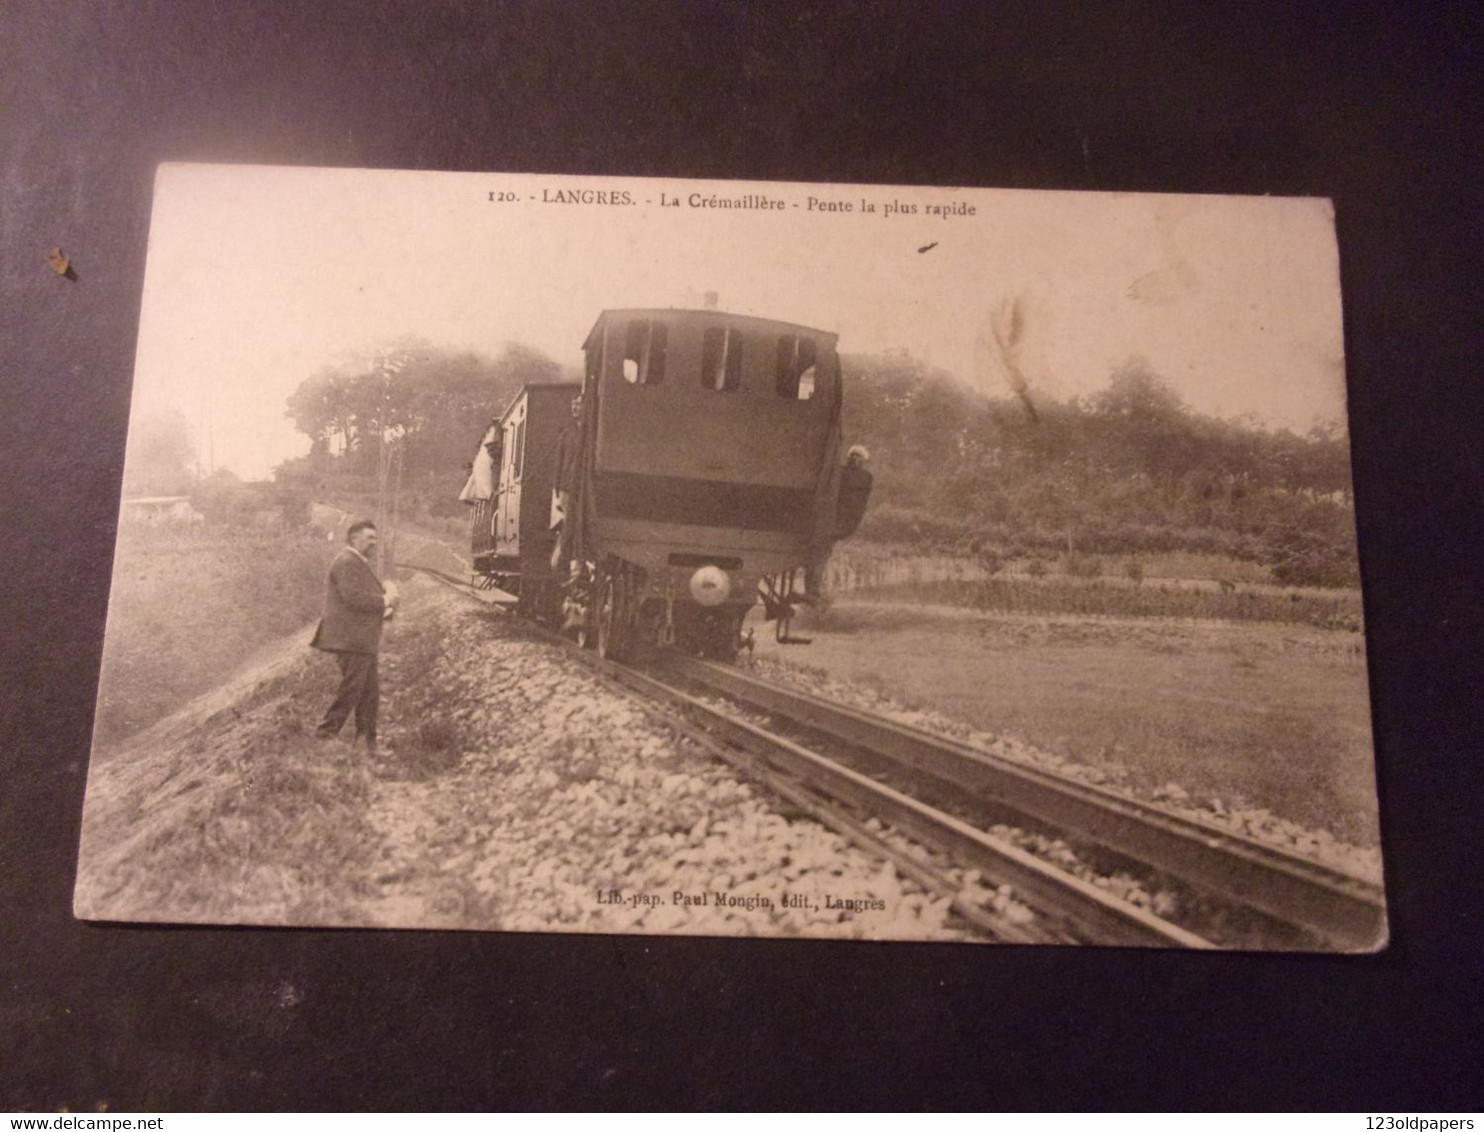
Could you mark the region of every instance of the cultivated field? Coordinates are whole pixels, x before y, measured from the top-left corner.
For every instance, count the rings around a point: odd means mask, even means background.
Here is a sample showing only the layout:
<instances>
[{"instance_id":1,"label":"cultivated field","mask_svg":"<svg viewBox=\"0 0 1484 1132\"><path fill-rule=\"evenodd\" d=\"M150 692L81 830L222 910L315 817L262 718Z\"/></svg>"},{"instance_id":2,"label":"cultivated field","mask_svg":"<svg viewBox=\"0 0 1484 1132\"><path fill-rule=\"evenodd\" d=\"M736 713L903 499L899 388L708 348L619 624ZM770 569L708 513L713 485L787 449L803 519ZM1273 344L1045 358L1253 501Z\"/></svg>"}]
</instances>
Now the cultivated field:
<instances>
[{"instance_id":1,"label":"cultivated field","mask_svg":"<svg viewBox=\"0 0 1484 1132\"><path fill-rule=\"evenodd\" d=\"M1219 809L1260 809L1358 845L1377 844L1377 816L1363 635L1289 624L994 613L888 599L879 592L842 597L810 625L801 618L795 631L813 638L809 647L782 648L773 643L770 627L758 627L758 655L823 669L834 677L873 688L901 704L935 711L983 730L1015 736L1076 762L1095 767L1146 796L1168 793Z\"/></svg>"},{"instance_id":2,"label":"cultivated field","mask_svg":"<svg viewBox=\"0 0 1484 1132\"><path fill-rule=\"evenodd\" d=\"M135 528L122 531L116 550L94 742L106 745L133 734L254 663L256 652L287 634L306 629L322 610L325 569L336 548L321 532L288 533L227 527L179 530Z\"/></svg>"}]
</instances>

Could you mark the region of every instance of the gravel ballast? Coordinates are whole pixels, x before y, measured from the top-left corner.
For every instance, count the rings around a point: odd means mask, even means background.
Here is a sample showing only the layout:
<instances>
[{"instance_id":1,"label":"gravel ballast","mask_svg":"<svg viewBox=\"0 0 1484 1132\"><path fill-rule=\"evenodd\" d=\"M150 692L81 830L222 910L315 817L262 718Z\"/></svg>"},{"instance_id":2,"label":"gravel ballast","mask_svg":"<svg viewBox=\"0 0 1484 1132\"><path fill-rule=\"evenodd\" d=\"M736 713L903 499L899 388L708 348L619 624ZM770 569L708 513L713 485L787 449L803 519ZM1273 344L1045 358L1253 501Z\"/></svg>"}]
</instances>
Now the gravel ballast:
<instances>
[{"instance_id":1,"label":"gravel ballast","mask_svg":"<svg viewBox=\"0 0 1484 1132\"><path fill-rule=\"evenodd\" d=\"M931 939L967 938L948 918L949 901L924 893L884 864L810 818L791 814L729 766L680 741L631 697L501 614L470 609L463 599L442 590L424 594L420 632L436 637L437 653L409 691L393 696L389 778L373 791L372 824L386 833L376 880L383 898L374 909L377 922L532 930ZM446 766L434 773L415 773L430 744L447 743ZM410 656L389 673L389 683L428 652L411 641Z\"/></svg>"}]
</instances>

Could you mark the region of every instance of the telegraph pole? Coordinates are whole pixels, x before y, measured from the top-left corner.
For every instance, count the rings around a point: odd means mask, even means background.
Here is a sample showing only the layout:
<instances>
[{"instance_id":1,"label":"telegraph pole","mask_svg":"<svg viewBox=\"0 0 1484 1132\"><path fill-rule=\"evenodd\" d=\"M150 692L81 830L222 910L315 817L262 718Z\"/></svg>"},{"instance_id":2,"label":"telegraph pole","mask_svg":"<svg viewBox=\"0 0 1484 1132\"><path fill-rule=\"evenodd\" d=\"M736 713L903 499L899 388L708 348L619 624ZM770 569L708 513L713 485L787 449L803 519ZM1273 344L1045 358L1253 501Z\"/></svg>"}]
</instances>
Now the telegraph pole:
<instances>
[{"instance_id":1,"label":"telegraph pole","mask_svg":"<svg viewBox=\"0 0 1484 1132\"><path fill-rule=\"evenodd\" d=\"M376 572L384 581L395 564L394 529L398 517L397 498L400 489L402 448L399 436L388 437L391 405L391 378L405 367L406 358L393 359L390 350L377 354L375 366L381 385L381 402L377 425L378 447L376 525L381 535L377 543Z\"/></svg>"}]
</instances>

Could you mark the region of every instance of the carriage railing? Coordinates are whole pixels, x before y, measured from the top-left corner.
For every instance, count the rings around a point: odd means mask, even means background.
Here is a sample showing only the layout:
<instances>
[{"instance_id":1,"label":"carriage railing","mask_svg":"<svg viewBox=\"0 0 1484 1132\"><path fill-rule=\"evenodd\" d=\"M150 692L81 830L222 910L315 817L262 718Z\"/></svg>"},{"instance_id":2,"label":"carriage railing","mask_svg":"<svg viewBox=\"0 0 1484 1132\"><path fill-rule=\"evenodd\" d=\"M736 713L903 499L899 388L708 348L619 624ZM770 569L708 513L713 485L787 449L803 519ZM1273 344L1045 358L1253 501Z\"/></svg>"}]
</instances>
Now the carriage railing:
<instances>
[{"instance_id":1,"label":"carriage railing","mask_svg":"<svg viewBox=\"0 0 1484 1132\"><path fill-rule=\"evenodd\" d=\"M477 559L482 556L492 554L495 549L494 521L496 512L495 499L482 499L476 501L471 519L471 544L473 556Z\"/></svg>"}]
</instances>

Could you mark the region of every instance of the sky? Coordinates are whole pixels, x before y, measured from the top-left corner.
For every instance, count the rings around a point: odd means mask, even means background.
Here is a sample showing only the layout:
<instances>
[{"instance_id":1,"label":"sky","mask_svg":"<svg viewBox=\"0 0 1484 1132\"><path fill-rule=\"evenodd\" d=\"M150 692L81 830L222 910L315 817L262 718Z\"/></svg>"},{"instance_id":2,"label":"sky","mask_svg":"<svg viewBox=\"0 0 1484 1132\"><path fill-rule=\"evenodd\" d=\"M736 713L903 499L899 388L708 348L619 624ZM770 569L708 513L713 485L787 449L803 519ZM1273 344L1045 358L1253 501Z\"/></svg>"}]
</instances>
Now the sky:
<instances>
[{"instance_id":1,"label":"sky","mask_svg":"<svg viewBox=\"0 0 1484 1132\"><path fill-rule=\"evenodd\" d=\"M1034 191L166 164L157 173L130 419L175 410L186 416L206 463L254 480L310 446L283 414L286 398L306 377L347 353L366 353L412 335L442 348L498 354L507 340L529 344L569 367L601 310L632 307L700 308L713 291L720 309L835 331L842 354L904 350L995 398L1009 393L1008 373L993 333L1009 302L1019 303L1025 328L1013 359L1035 395L1067 397L1101 390L1119 365L1140 356L1197 411L1304 430L1318 418L1344 423L1344 365L1338 262L1331 203L1326 199ZM705 202L724 199L756 205L763 197L783 208L718 208Z\"/></svg>"}]
</instances>

